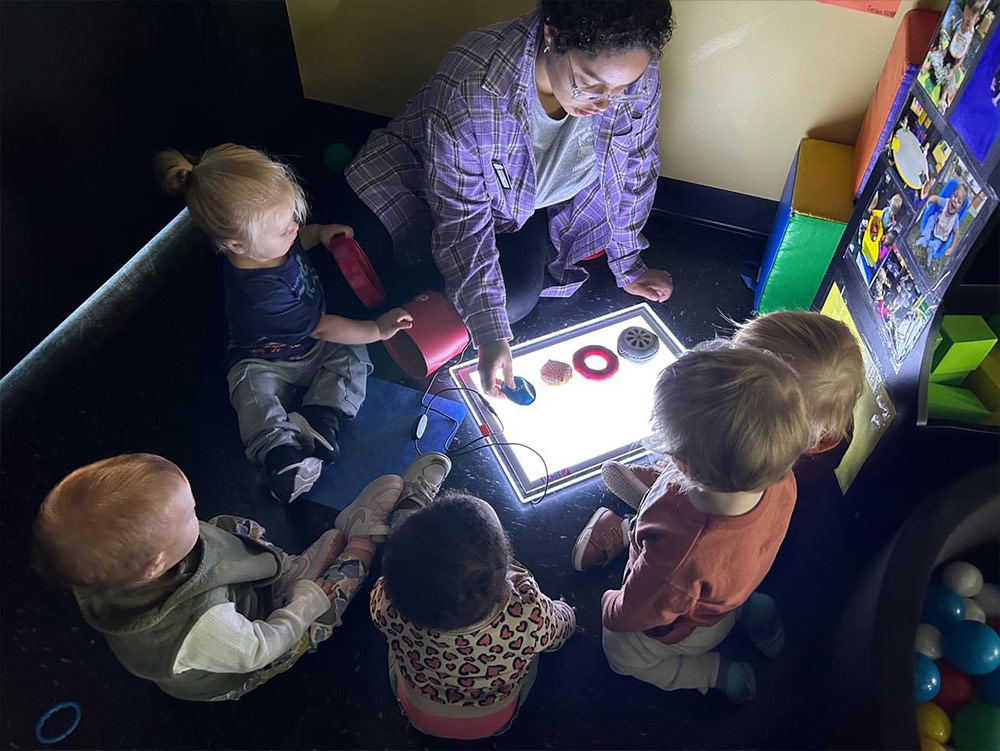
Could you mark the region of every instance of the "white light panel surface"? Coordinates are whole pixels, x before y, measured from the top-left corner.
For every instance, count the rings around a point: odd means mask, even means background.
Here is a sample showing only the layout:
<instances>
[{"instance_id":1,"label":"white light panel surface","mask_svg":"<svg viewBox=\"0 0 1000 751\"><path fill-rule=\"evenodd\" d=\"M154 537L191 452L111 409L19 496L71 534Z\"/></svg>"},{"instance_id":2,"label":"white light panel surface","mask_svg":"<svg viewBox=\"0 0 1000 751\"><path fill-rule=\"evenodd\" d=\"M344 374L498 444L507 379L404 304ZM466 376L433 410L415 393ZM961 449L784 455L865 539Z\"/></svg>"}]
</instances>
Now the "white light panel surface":
<instances>
[{"instance_id":1,"label":"white light panel surface","mask_svg":"<svg viewBox=\"0 0 1000 751\"><path fill-rule=\"evenodd\" d=\"M551 490L577 482L598 472L602 463L610 459L633 460L647 453L640 443L648 434L654 384L661 370L675 360L684 348L645 303L544 336L513 348L514 373L532 382L538 395L534 404L523 406L506 399L486 396L503 423L503 431L496 441L523 443L538 451L546 460ZM656 333L660 340L659 350L650 361L635 364L619 356L619 371L604 381L588 380L575 370L569 382L558 386L547 385L540 377L541 366L551 358L572 365L574 352L589 345L600 345L617 354L618 335L629 326L640 326ZM493 450L520 500L531 501L543 492L545 476L539 457L523 446L497 446ZM458 384L482 392L474 360L451 367L451 375ZM478 422L488 424L495 432L499 427L495 419L477 401L462 393Z\"/></svg>"}]
</instances>

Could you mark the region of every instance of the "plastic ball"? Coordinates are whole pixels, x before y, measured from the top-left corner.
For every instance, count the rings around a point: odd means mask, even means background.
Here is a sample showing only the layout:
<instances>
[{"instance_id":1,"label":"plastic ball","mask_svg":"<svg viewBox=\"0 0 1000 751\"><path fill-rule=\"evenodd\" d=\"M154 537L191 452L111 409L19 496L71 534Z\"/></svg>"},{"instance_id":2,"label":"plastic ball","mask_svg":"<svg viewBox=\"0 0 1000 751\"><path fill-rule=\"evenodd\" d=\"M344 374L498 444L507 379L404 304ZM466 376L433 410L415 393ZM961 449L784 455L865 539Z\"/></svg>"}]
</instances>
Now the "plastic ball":
<instances>
[{"instance_id":1,"label":"plastic ball","mask_svg":"<svg viewBox=\"0 0 1000 751\"><path fill-rule=\"evenodd\" d=\"M943 745L935 739L921 735L920 738L920 751L947 751L947 747Z\"/></svg>"},{"instance_id":2,"label":"plastic ball","mask_svg":"<svg viewBox=\"0 0 1000 751\"><path fill-rule=\"evenodd\" d=\"M986 583L973 599L978 603L988 617L995 616L1000 616L1000 589L996 584Z\"/></svg>"},{"instance_id":3,"label":"plastic ball","mask_svg":"<svg viewBox=\"0 0 1000 751\"><path fill-rule=\"evenodd\" d=\"M963 708L973 701L974 693L972 681L969 676L943 660L939 665L940 683L940 689L932 700L934 704L942 708L949 717L953 717Z\"/></svg>"},{"instance_id":4,"label":"plastic ball","mask_svg":"<svg viewBox=\"0 0 1000 751\"><path fill-rule=\"evenodd\" d=\"M1000 636L984 624L974 621L962 621L952 625L943 632L942 645L942 652L947 661L959 669L971 675L982 675L990 672L1000 666Z\"/></svg>"},{"instance_id":5,"label":"plastic ball","mask_svg":"<svg viewBox=\"0 0 1000 751\"><path fill-rule=\"evenodd\" d=\"M942 656L941 645L941 632L933 626L925 623L920 623L917 627L915 643L915 651L928 657L933 660L937 660Z\"/></svg>"},{"instance_id":6,"label":"plastic ball","mask_svg":"<svg viewBox=\"0 0 1000 751\"><path fill-rule=\"evenodd\" d=\"M323 152L323 161L325 165L331 172L338 173L342 173L353 158L353 154L349 148L343 143L334 143L327 146Z\"/></svg>"},{"instance_id":7,"label":"plastic ball","mask_svg":"<svg viewBox=\"0 0 1000 751\"><path fill-rule=\"evenodd\" d=\"M965 614L962 598L949 588L942 585L931 585L927 590L924 600L920 622L932 624L943 633L950 624L963 620Z\"/></svg>"},{"instance_id":8,"label":"plastic ball","mask_svg":"<svg viewBox=\"0 0 1000 751\"><path fill-rule=\"evenodd\" d=\"M982 623L986 623L986 615L982 608L974 599L967 597L963 597L963 604L965 608L965 620L970 620Z\"/></svg>"},{"instance_id":9,"label":"plastic ball","mask_svg":"<svg viewBox=\"0 0 1000 751\"><path fill-rule=\"evenodd\" d=\"M1000 668L977 678L975 683L976 687L976 696L978 700L996 706L1000 707Z\"/></svg>"},{"instance_id":10,"label":"plastic ball","mask_svg":"<svg viewBox=\"0 0 1000 751\"><path fill-rule=\"evenodd\" d=\"M951 722L946 713L938 706L932 703L923 703L917 705L915 709L918 729L921 736L929 738L941 744L947 742L951 734Z\"/></svg>"},{"instance_id":11,"label":"plastic ball","mask_svg":"<svg viewBox=\"0 0 1000 751\"><path fill-rule=\"evenodd\" d=\"M975 703L964 708L953 718L953 743L961 751L969 750L986 751L1000 751L1000 708L984 703Z\"/></svg>"},{"instance_id":12,"label":"plastic ball","mask_svg":"<svg viewBox=\"0 0 1000 751\"><path fill-rule=\"evenodd\" d=\"M963 561L957 561L946 565L942 571L942 583L961 597L973 597L981 590L984 581L981 571L973 564Z\"/></svg>"},{"instance_id":13,"label":"plastic ball","mask_svg":"<svg viewBox=\"0 0 1000 751\"><path fill-rule=\"evenodd\" d=\"M1000 616L986 616L986 624L991 628L997 633L1000 634Z\"/></svg>"},{"instance_id":14,"label":"plastic ball","mask_svg":"<svg viewBox=\"0 0 1000 751\"><path fill-rule=\"evenodd\" d=\"M940 674L938 668L932 660L924 655L916 653L913 660L914 686L914 698L917 703L927 702L936 695L940 687Z\"/></svg>"}]
</instances>

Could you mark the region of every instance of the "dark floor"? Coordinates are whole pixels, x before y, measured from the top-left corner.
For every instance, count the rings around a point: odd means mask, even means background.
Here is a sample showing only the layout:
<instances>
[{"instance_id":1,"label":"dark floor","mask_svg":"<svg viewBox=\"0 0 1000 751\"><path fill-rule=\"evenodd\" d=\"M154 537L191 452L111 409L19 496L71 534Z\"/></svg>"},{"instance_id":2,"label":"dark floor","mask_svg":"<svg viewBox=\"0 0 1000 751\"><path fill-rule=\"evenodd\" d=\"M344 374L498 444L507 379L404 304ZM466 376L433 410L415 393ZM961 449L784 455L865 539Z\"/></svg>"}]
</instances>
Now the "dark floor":
<instances>
[{"instance_id":1,"label":"dark floor","mask_svg":"<svg viewBox=\"0 0 1000 751\"><path fill-rule=\"evenodd\" d=\"M81 725L62 746L86 748L450 748L470 745L487 748L825 748L827 657L842 611L861 569L897 526L907 504L881 509L874 494L843 498L826 483L804 488L785 544L762 589L776 597L785 619L788 643L786 658L767 665L738 632L721 646L723 652L757 666L760 692L753 704L737 708L719 694L667 693L610 672L600 649L600 593L620 583L621 563L581 575L570 568L569 552L575 534L599 504L625 509L594 480L548 497L538 507L519 504L486 451L457 459L447 486L468 488L493 503L511 536L518 558L532 569L545 593L575 603L585 632L555 654L542 656L537 684L512 729L499 738L477 744L443 742L412 732L396 707L386 680L386 646L368 619L365 588L332 639L290 671L235 703L200 705L175 700L122 670L101 638L84 624L70 595L47 588L28 567L30 525L42 496L60 477L80 464L120 452L152 451L173 459L189 474L203 519L222 512L250 515L263 523L276 543L296 552L333 523L335 511L311 503L282 507L270 502L243 454L224 382L224 330L219 260L206 250L191 257L180 276L161 280L142 309L121 311L123 330L91 350L72 357L9 413L3 431L2 602L2 737L8 747L35 747L34 722L53 703L71 699L82 706ZM760 257L764 240L655 216L646 228L651 245L646 262L672 271L677 291L658 313L686 346L726 331L725 315L740 321L750 313L751 295L737 274L741 261ZM572 300L542 300L534 313L513 330L520 341L636 302L616 288L604 262L596 261L590 283ZM399 376L377 350L378 376ZM306 166L316 157L314 142L297 151ZM856 747L876 745L859 737Z\"/></svg>"}]
</instances>

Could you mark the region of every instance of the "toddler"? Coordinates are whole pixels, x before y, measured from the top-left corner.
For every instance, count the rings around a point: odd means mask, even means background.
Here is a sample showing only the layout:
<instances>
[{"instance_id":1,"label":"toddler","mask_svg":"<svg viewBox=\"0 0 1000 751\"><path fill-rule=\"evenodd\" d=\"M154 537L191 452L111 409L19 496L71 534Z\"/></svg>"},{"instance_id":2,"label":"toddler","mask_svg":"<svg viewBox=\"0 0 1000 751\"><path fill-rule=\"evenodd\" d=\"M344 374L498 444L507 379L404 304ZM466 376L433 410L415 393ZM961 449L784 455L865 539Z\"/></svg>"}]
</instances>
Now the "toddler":
<instances>
[{"instance_id":1,"label":"toddler","mask_svg":"<svg viewBox=\"0 0 1000 751\"><path fill-rule=\"evenodd\" d=\"M413 463L403 478L390 474L372 481L337 518L336 525L299 556L289 556L265 539L263 527L251 520L222 515L204 523L195 516L195 500L184 473L170 461L152 454L126 454L99 461L71 472L46 496L35 523L35 565L43 575L73 590L85 620L104 635L113 652L130 673L152 681L173 697L197 701L236 699L287 669L331 634L370 568L376 551L372 536L385 525L400 498L426 499L443 480L451 464L440 454L427 454Z\"/></svg>"},{"instance_id":2,"label":"toddler","mask_svg":"<svg viewBox=\"0 0 1000 751\"><path fill-rule=\"evenodd\" d=\"M440 737L467 740L500 734L510 726L534 681L538 653L559 649L575 631L575 611L562 600L552 601L540 591L530 572L512 560L509 541L492 507L483 500L451 491L425 508L413 511L393 532L386 549L382 576L373 587L370 603L372 620L388 641L390 684L412 726L424 733Z\"/></svg>"},{"instance_id":3,"label":"toddler","mask_svg":"<svg viewBox=\"0 0 1000 751\"><path fill-rule=\"evenodd\" d=\"M837 466L852 436L854 406L865 385L864 364L859 346L849 328L843 323L820 313L807 311L779 311L752 319L738 326L733 342L774 353L794 369L800 380L810 426L810 439L805 454L811 461L822 459L825 464ZM633 508L637 508L643 496L659 475L658 468L643 466L629 467L617 462L607 462L602 469L602 477L609 490ZM884 269L880 269L877 279L885 279Z\"/></svg>"},{"instance_id":4,"label":"toddler","mask_svg":"<svg viewBox=\"0 0 1000 751\"><path fill-rule=\"evenodd\" d=\"M299 226L307 211L304 193L290 169L259 151L234 144L224 144L206 151L194 165L177 151L160 152L156 159L161 185L168 193L183 197L194 222L207 233L226 259L224 275L229 335L229 390L248 458L267 467L271 495L280 502L292 502L317 482L324 462L333 462L338 456L337 436L341 419L355 417L364 399L371 364L364 344L388 339L411 324L409 313L394 308L374 321L362 321L326 314L323 290L305 251L319 244L326 246L336 234L354 235L350 227L336 224ZM296 412L287 410L298 386L307 389Z\"/></svg>"},{"instance_id":5,"label":"toddler","mask_svg":"<svg viewBox=\"0 0 1000 751\"><path fill-rule=\"evenodd\" d=\"M865 385L864 363L858 343L847 324L820 313L809 311L779 311L752 319L740 325L733 339L735 343L749 346L775 354L793 368L800 379L810 425L810 441L805 453L811 456L827 452L844 443L852 435L854 407Z\"/></svg>"},{"instance_id":6,"label":"toddler","mask_svg":"<svg viewBox=\"0 0 1000 751\"><path fill-rule=\"evenodd\" d=\"M662 372L655 388L653 415L653 447L670 462L643 500L636 518L628 528L629 554L621 589L606 591L602 599L603 647L612 670L622 675L631 675L665 690L717 688L738 703L753 698L757 681L750 664L730 661L713 651L738 620L746 627L752 641L765 656L778 657L783 649L784 632L772 598L754 591L768 572L785 535L796 498L796 482L790 468L809 443L809 427L803 395L793 370L772 353L720 340L690 349ZM579 569L594 565L624 548L622 519L607 509L599 509L578 538L572 553ZM607 539L617 539L616 550L605 550Z\"/></svg>"},{"instance_id":7,"label":"toddler","mask_svg":"<svg viewBox=\"0 0 1000 751\"><path fill-rule=\"evenodd\" d=\"M934 195L928 197L925 211L925 219L920 234L914 242L914 247L924 249L926 256L926 264L929 269L935 260L945 255L946 249L952 245L952 238L961 218L962 208L968 197L968 188L964 182L959 181L949 197ZM926 216L932 215L932 211L937 213L937 220L926 221Z\"/></svg>"}]
</instances>

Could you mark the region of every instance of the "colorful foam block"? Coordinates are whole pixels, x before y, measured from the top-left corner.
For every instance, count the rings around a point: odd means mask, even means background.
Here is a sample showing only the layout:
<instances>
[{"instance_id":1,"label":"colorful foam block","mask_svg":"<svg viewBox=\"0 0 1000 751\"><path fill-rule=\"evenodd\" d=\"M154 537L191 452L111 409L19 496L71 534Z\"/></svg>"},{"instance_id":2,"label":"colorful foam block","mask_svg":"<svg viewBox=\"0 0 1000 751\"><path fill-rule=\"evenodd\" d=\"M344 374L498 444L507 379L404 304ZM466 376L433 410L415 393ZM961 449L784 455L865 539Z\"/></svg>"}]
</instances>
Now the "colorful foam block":
<instances>
[{"instance_id":1,"label":"colorful foam block","mask_svg":"<svg viewBox=\"0 0 1000 751\"><path fill-rule=\"evenodd\" d=\"M969 315L946 315L943 319L940 332L942 339L935 351L932 361L932 374L970 372L976 369L993 348L997 341L997 336L981 316Z\"/></svg>"},{"instance_id":2,"label":"colorful foam block","mask_svg":"<svg viewBox=\"0 0 1000 751\"><path fill-rule=\"evenodd\" d=\"M755 289L754 307L762 314L778 310L803 310L809 308L824 274L835 251L853 208L851 186L853 147L809 138L801 141L788 175L765 252Z\"/></svg>"},{"instance_id":3,"label":"colorful foam block","mask_svg":"<svg viewBox=\"0 0 1000 751\"><path fill-rule=\"evenodd\" d=\"M989 353L977 369L971 372L961 385L973 392L981 402L993 412L1000 410L1000 345L996 345Z\"/></svg>"},{"instance_id":4,"label":"colorful foam block","mask_svg":"<svg viewBox=\"0 0 1000 751\"><path fill-rule=\"evenodd\" d=\"M986 318L987 325L991 328L992 331L1000 337L1000 314L995 314Z\"/></svg>"},{"instance_id":5,"label":"colorful foam block","mask_svg":"<svg viewBox=\"0 0 1000 751\"><path fill-rule=\"evenodd\" d=\"M990 410L970 391L963 388L933 383L928 385L928 417L932 419L950 420L969 423L980 423L990 418Z\"/></svg>"},{"instance_id":6,"label":"colorful foam block","mask_svg":"<svg viewBox=\"0 0 1000 751\"><path fill-rule=\"evenodd\" d=\"M859 131L855 146L852 189L855 199L859 196L890 134L892 126L897 120L911 85L923 60L941 16L940 12L932 10L914 9L905 14L899 26Z\"/></svg>"},{"instance_id":7,"label":"colorful foam block","mask_svg":"<svg viewBox=\"0 0 1000 751\"><path fill-rule=\"evenodd\" d=\"M963 385L964 381L969 377L972 371L961 370L963 371L947 372L931 371L929 378L929 382L955 386Z\"/></svg>"}]
</instances>

